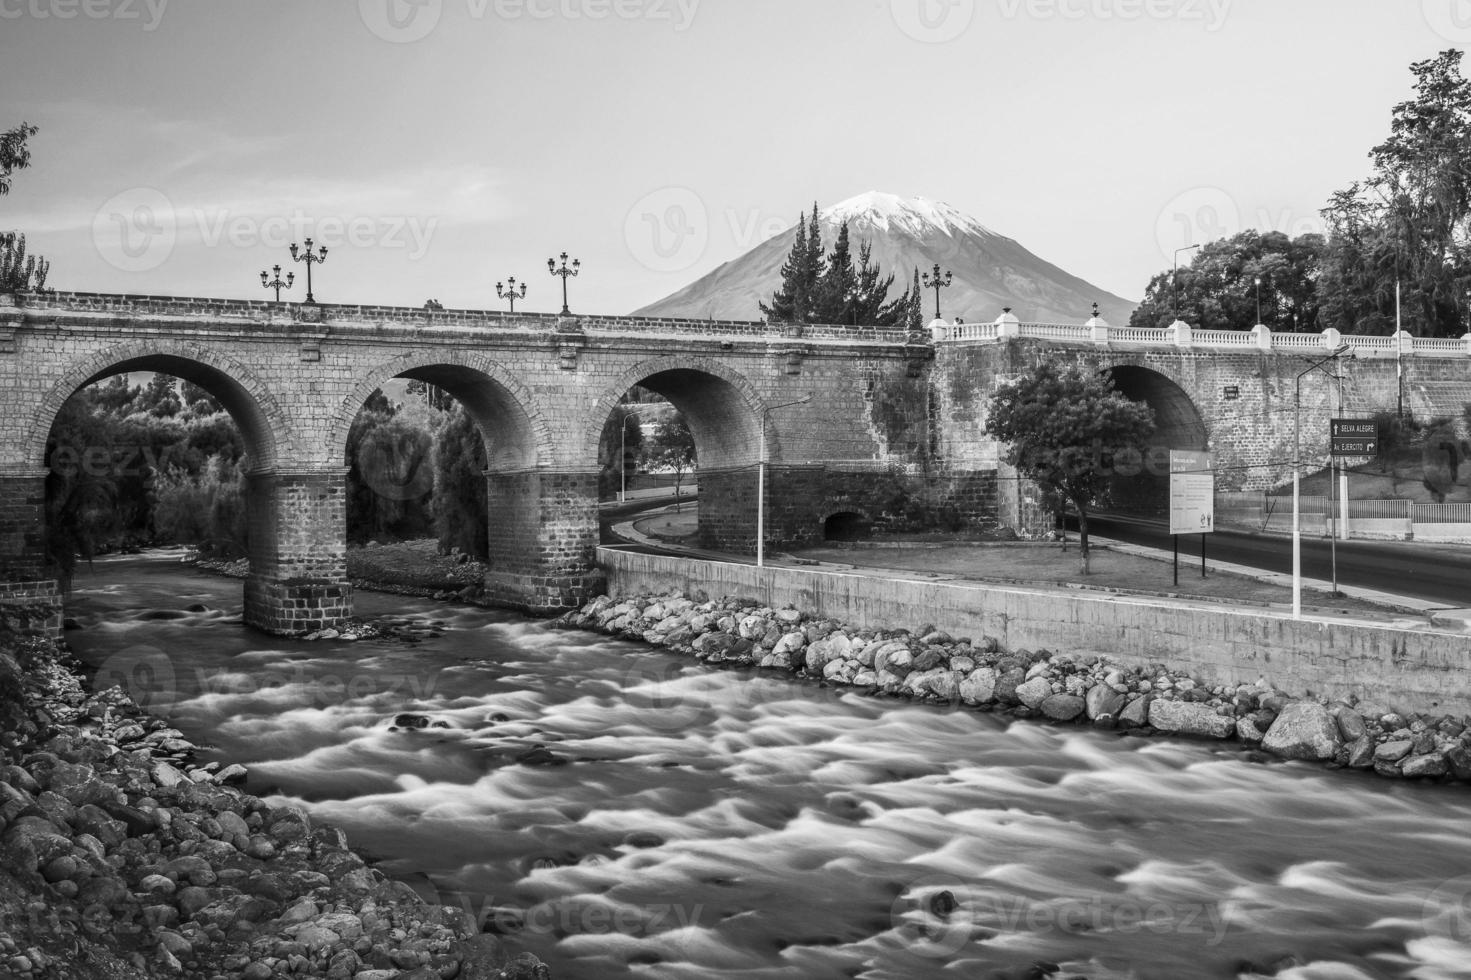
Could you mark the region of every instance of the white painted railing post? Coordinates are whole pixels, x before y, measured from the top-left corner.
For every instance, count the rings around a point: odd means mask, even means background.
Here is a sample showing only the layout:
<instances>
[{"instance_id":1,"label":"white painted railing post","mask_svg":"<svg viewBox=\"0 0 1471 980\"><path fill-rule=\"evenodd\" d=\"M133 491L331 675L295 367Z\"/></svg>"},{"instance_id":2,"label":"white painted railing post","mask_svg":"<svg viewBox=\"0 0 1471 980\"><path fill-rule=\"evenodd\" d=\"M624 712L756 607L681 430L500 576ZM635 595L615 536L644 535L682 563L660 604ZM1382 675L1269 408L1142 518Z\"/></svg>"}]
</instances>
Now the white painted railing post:
<instances>
[{"instance_id":1,"label":"white painted railing post","mask_svg":"<svg viewBox=\"0 0 1471 980\"><path fill-rule=\"evenodd\" d=\"M1011 313L1011 308L1007 307L994 323L997 328L997 338L1020 337L1020 320Z\"/></svg>"},{"instance_id":2,"label":"white painted railing post","mask_svg":"<svg viewBox=\"0 0 1471 980\"><path fill-rule=\"evenodd\" d=\"M1090 330L1090 338L1093 343L1099 345L1106 345L1109 340L1109 325L1105 319L1095 313L1085 324Z\"/></svg>"},{"instance_id":3,"label":"white painted railing post","mask_svg":"<svg viewBox=\"0 0 1471 980\"><path fill-rule=\"evenodd\" d=\"M1168 328L1171 332L1171 340L1176 347L1188 347L1192 345L1192 330L1189 324L1182 320L1177 319Z\"/></svg>"},{"instance_id":4,"label":"white painted railing post","mask_svg":"<svg viewBox=\"0 0 1471 980\"><path fill-rule=\"evenodd\" d=\"M1336 350L1339 346L1341 342L1341 333L1335 328L1329 327L1322 331L1321 337L1324 349L1331 351Z\"/></svg>"},{"instance_id":5,"label":"white painted railing post","mask_svg":"<svg viewBox=\"0 0 1471 980\"><path fill-rule=\"evenodd\" d=\"M1272 347L1272 333L1270 329L1262 324L1257 324L1252 328L1251 332L1255 339L1254 342L1257 347L1262 350L1270 351Z\"/></svg>"},{"instance_id":6,"label":"white painted railing post","mask_svg":"<svg viewBox=\"0 0 1471 980\"><path fill-rule=\"evenodd\" d=\"M1401 330L1393 335L1394 343L1394 348L1400 355L1414 353L1414 345L1413 336L1407 331Z\"/></svg>"},{"instance_id":7,"label":"white painted railing post","mask_svg":"<svg viewBox=\"0 0 1471 980\"><path fill-rule=\"evenodd\" d=\"M943 319L937 318L930 323L929 327L932 339L937 342L946 340L951 337L951 330L949 325Z\"/></svg>"},{"instance_id":8,"label":"white painted railing post","mask_svg":"<svg viewBox=\"0 0 1471 980\"><path fill-rule=\"evenodd\" d=\"M1465 353L1469 356L1471 356L1471 332L1469 332L1462 337Z\"/></svg>"}]
</instances>

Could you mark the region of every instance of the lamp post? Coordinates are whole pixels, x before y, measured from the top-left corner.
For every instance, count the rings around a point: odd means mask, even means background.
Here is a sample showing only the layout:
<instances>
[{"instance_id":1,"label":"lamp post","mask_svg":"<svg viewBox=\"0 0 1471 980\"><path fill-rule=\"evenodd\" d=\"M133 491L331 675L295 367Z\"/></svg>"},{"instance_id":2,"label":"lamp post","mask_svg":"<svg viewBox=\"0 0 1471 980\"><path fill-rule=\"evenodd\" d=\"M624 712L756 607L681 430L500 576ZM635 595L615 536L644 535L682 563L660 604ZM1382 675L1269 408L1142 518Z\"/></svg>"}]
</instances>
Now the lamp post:
<instances>
[{"instance_id":1,"label":"lamp post","mask_svg":"<svg viewBox=\"0 0 1471 980\"><path fill-rule=\"evenodd\" d=\"M810 392L795 400L766 407L762 412L758 456L758 498L756 539L756 567L764 567L764 506L767 445L766 440L766 428L771 412L809 402L814 395Z\"/></svg>"},{"instance_id":2,"label":"lamp post","mask_svg":"<svg viewBox=\"0 0 1471 980\"><path fill-rule=\"evenodd\" d=\"M639 422L641 427L641 420L636 412L628 411L624 414L620 427L620 480L619 503L626 502L626 432L627 422L631 418Z\"/></svg>"},{"instance_id":3,"label":"lamp post","mask_svg":"<svg viewBox=\"0 0 1471 980\"><path fill-rule=\"evenodd\" d=\"M562 315L570 315L567 299L567 281L569 277L578 276L580 269L580 260L573 259L569 269L568 262L568 254L564 252L560 254L561 268L557 268L557 259L548 258L548 265L549 271L552 275L561 277L562 281L563 302Z\"/></svg>"},{"instance_id":4,"label":"lamp post","mask_svg":"<svg viewBox=\"0 0 1471 980\"><path fill-rule=\"evenodd\" d=\"M506 290L502 282L496 283L497 298L508 299L511 313L515 311L515 302L518 297L516 286L516 279L510 276L506 281L510 286ZM527 284L523 282L520 287L519 298L524 298L527 293Z\"/></svg>"},{"instance_id":5,"label":"lamp post","mask_svg":"<svg viewBox=\"0 0 1471 980\"><path fill-rule=\"evenodd\" d=\"M1293 515L1292 555L1293 577L1293 619L1301 619L1301 544L1300 521L1300 482L1301 460L1300 437L1300 398L1302 378L1329 361L1335 361L1346 353L1352 358L1350 344L1341 344L1326 356L1316 361L1303 371L1297 374L1295 380L1294 407ZM1336 566L1334 572L1336 581Z\"/></svg>"},{"instance_id":6,"label":"lamp post","mask_svg":"<svg viewBox=\"0 0 1471 980\"><path fill-rule=\"evenodd\" d=\"M933 278L929 272L922 275L924 287L933 288L935 292L935 316L937 320L941 319L940 304L940 289L952 285L953 273L947 269L942 278L940 266L937 262L933 268Z\"/></svg>"},{"instance_id":7,"label":"lamp post","mask_svg":"<svg viewBox=\"0 0 1471 980\"><path fill-rule=\"evenodd\" d=\"M1179 321L1178 304L1178 258L1181 253L1202 247L1198 245L1190 245L1179 248L1174 251L1174 266L1172 274L1173 316L1175 321Z\"/></svg>"},{"instance_id":8,"label":"lamp post","mask_svg":"<svg viewBox=\"0 0 1471 980\"><path fill-rule=\"evenodd\" d=\"M1254 280L1255 284L1256 298L1256 324L1262 324L1261 311L1261 302L1260 293L1261 279L1258 275Z\"/></svg>"},{"instance_id":9,"label":"lamp post","mask_svg":"<svg viewBox=\"0 0 1471 980\"><path fill-rule=\"evenodd\" d=\"M313 240L308 237L305 241L305 252L298 255L298 246L294 243L289 247L293 260L307 263L307 303L315 303L312 286L312 276L311 269L313 264L319 264L324 262L328 253L327 246L320 246L318 254L312 252Z\"/></svg>"},{"instance_id":10,"label":"lamp post","mask_svg":"<svg viewBox=\"0 0 1471 980\"><path fill-rule=\"evenodd\" d=\"M275 300L278 304L281 299L281 290L291 288L294 281L294 273L288 273L284 283L281 279L281 267L278 263L273 268L274 279L268 280L268 273L264 271L260 272L262 287L275 289Z\"/></svg>"}]
</instances>

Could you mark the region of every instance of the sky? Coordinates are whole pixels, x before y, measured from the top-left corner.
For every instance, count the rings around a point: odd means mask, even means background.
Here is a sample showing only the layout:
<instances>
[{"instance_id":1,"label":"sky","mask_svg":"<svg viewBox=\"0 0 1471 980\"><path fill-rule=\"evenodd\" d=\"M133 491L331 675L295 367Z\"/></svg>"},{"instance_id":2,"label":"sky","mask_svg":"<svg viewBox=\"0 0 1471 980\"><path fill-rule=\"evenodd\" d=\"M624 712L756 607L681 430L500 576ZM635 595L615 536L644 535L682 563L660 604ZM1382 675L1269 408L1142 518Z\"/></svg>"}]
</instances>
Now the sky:
<instances>
[{"instance_id":1,"label":"sky","mask_svg":"<svg viewBox=\"0 0 1471 980\"><path fill-rule=\"evenodd\" d=\"M1368 150L1388 134L1391 107L1411 95L1410 63L1471 42L1471 0L197 0L0 0L0 129L37 124L32 163L0 201L0 229L17 228L53 265L49 286L62 290L266 299L258 273L279 264L298 279L283 298L305 300L305 267L287 249L309 237L330 252L311 272L318 302L503 309L495 288L510 277L529 286L520 310L559 311L562 280L548 274L547 259L565 251L581 265L567 285L573 312L621 314L665 296L793 223L801 210L873 190L945 201L1096 286L1136 300L1181 247L1242 230L1322 231L1319 211L1333 191L1366 174Z\"/></svg>"}]
</instances>

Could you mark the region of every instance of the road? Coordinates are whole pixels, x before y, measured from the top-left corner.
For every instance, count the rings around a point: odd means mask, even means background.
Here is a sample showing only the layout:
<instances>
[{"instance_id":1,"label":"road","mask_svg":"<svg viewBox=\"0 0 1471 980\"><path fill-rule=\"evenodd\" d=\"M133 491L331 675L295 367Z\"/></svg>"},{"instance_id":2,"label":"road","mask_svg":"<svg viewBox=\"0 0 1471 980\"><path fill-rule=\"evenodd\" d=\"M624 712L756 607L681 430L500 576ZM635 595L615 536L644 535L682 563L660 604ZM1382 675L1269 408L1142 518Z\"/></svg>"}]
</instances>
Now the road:
<instances>
[{"instance_id":1,"label":"road","mask_svg":"<svg viewBox=\"0 0 1471 980\"><path fill-rule=\"evenodd\" d=\"M1461 607L1471 606L1471 547L1447 545L1430 546L1396 542L1339 541L1337 545L1338 584L1356 586ZM1291 538L1229 530L1216 530L1207 544L1207 559L1255 567L1285 574L1291 574ZM1164 523L1114 515L1093 515L1088 522L1092 534L1169 551L1173 545ZM1331 581L1330 543L1322 538L1302 538L1302 566L1304 577ZM1180 536L1182 575L1186 566L1199 568L1200 536ZM1076 530L1076 518L1071 518L1069 524Z\"/></svg>"}]
</instances>

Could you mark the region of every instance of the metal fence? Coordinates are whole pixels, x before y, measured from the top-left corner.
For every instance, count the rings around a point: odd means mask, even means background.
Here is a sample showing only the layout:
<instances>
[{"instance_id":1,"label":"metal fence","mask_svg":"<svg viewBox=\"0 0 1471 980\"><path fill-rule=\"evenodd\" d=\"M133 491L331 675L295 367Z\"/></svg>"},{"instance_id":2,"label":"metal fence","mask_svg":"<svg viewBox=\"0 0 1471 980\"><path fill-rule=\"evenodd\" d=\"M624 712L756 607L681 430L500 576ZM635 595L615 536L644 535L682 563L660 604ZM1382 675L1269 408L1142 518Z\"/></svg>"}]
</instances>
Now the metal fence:
<instances>
[{"instance_id":1,"label":"metal fence","mask_svg":"<svg viewBox=\"0 0 1471 980\"><path fill-rule=\"evenodd\" d=\"M1349 520L1398 520L1420 524L1471 524L1471 503L1422 504L1405 498L1375 499L1349 499ZM1261 491L1218 491L1215 496L1216 520L1220 523L1233 523L1263 526L1291 521L1292 498L1290 493L1268 493ZM1328 518L1333 512L1329 498L1321 495L1302 495L1300 499L1300 514L1318 521Z\"/></svg>"}]
</instances>

